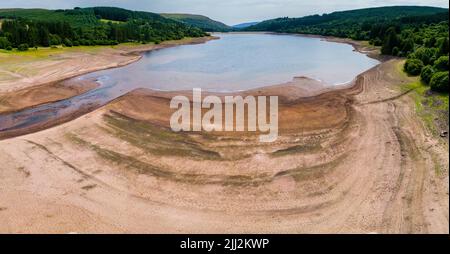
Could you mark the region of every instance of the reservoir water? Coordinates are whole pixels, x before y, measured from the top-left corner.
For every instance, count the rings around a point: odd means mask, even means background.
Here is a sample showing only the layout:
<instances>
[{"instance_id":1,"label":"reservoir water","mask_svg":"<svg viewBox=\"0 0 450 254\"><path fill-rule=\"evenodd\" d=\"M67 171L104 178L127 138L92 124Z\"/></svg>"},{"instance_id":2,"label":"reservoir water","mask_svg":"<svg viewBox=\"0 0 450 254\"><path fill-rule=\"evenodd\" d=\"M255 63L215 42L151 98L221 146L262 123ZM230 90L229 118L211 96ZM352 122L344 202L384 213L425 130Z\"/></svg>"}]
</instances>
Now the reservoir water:
<instances>
[{"instance_id":1,"label":"reservoir water","mask_svg":"<svg viewBox=\"0 0 450 254\"><path fill-rule=\"evenodd\" d=\"M106 84L115 84L127 90L142 87L163 90L189 90L193 88L200 88L211 91L236 91L245 90L288 82L298 76L305 76L322 81L329 85L340 84L350 82L360 73L376 65L377 61L353 50L351 45L329 42L316 38L288 35L262 34L247 34L215 34L222 39L211 41L205 44L182 46L149 52L139 61L123 68L111 69L86 75L85 78L98 78Z\"/></svg>"},{"instance_id":2,"label":"reservoir water","mask_svg":"<svg viewBox=\"0 0 450 254\"><path fill-rule=\"evenodd\" d=\"M330 86L350 82L359 74L378 64L377 61L353 50L352 46L345 44L329 42L320 39L293 35L283 35L252 33L234 34L214 34L221 39L197 45L187 45L152 51L144 54L141 60L123 67L95 72L81 76L74 79L93 79L100 83L99 87L86 93L64 100L13 113L0 115L0 134L4 132L13 131L40 126L44 123L49 126L58 119L64 119L78 111L87 112L99 107L120 96L137 88L145 88L168 91L187 90L194 88L201 88L205 90L222 92L247 90L291 81L294 77L305 76L319 80Z\"/></svg>"}]
</instances>

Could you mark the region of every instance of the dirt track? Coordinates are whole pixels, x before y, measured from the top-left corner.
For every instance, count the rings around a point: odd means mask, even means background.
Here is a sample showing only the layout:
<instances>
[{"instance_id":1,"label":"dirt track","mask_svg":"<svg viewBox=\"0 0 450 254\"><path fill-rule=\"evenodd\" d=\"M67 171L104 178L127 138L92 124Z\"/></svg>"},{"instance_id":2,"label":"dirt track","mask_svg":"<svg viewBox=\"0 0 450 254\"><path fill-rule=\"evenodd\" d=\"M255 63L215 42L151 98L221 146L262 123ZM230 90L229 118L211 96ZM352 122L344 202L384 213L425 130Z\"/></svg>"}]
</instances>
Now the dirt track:
<instances>
[{"instance_id":1,"label":"dirt track","mask_svg":"<svg viewBox=\"0 0 450 254\"><path fill-rule=\"evenodd\" d=\"M41 132L0 142L0 232L37 232L41 233L98 232L163 233L448 233L449 198L448 169L448 144L441 142L427 131L414 111L414 105L408 95L400 92L399 85L410 80L396 71L400 60L391 60L359 76L355 86L345 90L330 92L315 97L294 99L282 94L280 109L280 140L270 145L258 143L254 135L244 133L239 135L226 133L175 134L167 129L170 113L167 94L148 91L136 91L103 108L69 123Z\"/></svg>"}]
</instances>

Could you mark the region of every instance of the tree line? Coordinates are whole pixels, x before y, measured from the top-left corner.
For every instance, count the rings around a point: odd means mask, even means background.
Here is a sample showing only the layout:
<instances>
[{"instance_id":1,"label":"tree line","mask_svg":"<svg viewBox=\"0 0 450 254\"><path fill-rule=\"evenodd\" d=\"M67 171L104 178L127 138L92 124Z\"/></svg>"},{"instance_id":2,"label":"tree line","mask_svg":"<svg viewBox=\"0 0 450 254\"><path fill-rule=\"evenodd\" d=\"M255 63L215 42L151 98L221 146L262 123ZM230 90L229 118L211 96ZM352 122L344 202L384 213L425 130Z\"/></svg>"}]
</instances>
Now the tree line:
<instances>
[{"instance_id":1,"label":"tree line","mask_svg":"<svg viewBox=\"0 0 450 254\"><path fill-rule=\"evenodd\" d=\"M449 82L449 51L448 22L441 22L443 23L429 25L414 29L407 29L398 34L392 30L389 34L382 47L382 53L391 55L407 57L404 67L405 72L414 76L420 75L421 79L425 84L430 85L432 90L442 92L448 92Z\"/></svg>"},{"instance_id":2,"label":"tree line","mask_svg":"<svg viewBox=\"0 0 450 254\"><path fill-rule=\"evenodd\" d=\"M90 46L93 45L114 45L125 42L139 42L146 43L151 42L158 43L168 40L177 40L186 37L199 37L207 35L203 31L172 20L166 19L156 14L141 12L134 12L117 8L106 8L100 7L92 9L58 10L54 13L64 13L63 17L71 17L75 16L90 21L83 24L75 24L70 22L70 18L59 20L53 20L45 21L45 18L34 19L18 17L5 17L2 22L0 32L0 49L8 49L17 48L24 51L30 47L47 47L57 45L63 45L68 47L82 45ZM95 15L96 22L92 23L92 19L85 19L90 16ZM104 21L105 18L112 19ZM117 20L122 22L113 22Z\"/></svg>"}]
</instances>

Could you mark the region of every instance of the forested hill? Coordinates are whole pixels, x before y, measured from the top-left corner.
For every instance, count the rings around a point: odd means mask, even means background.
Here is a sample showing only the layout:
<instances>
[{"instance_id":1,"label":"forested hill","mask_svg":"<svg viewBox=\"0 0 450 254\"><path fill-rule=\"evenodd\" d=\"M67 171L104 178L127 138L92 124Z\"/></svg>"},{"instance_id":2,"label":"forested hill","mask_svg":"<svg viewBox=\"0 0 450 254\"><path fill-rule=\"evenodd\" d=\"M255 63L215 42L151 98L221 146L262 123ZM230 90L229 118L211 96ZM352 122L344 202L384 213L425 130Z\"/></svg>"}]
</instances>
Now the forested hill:
<instances>
[{"instance_id":1,"label":"forested hill","mask_svg":"<svg viewBox=\"0 0 450 254\"><path fill-rule=\"evenodd\" d=\"M259 24L261 22L249 22L245 23L237 24L231 27L234 27L232 28L238 29L242 29L252 26Z\"/></svg>"},{"instance_id":2,"label":"forested hill","mask_svg":"<svg viewBox=\"0 0 450 254\"><path fill-rule=\"evenodd\" d=\"M153 42L158 43L162 41L178 39L185 37L198 37L207 35L202 30L161 16L155 13L135 11L112 7L94 7L90 8L76 8L68 10L22 9L0 9L0 19L1 23L0 36L0 48L9 48L23 46L19 48L57 45L63 44L67 46L78 45L111 45L124 42Z\"/></svg>"},{"instance_id":3,"label":"forested hill","mask_svg":"<svg viewBox=\"0 0 450 254\"><path fill-rule=\"evenodd\" d=\"M298 33L317 34L344 37L348 37L356 39L369 39L366 32L369 31L371 26L381 26L387 23L409 21L407 18L434 15L438 21L445 19L446 13L448 18L448 9L432 7L404 6L395 6L393 7L382 7L336 12L320 15L315 15L298 18L280 18L261 22L256 25L247 28L244 30L253 31L268 31Z\"/></svg>"},{"instance_id":4,"label":"forested hill","mask_svg":"<svg viewBox=\"0 0 450 254\"><path fill-rule=\"evenodd\" d=\"M448 9L429 7L405 6L397 6L395 7L385 7L336 12L330 14L316 15L299 18L282 18L265 21L253 26L243 29L249 31L265 31L322 35L349 38L356 40L367 40L370 44L381 47L382 54L404 57L408 58L405 65L405 71L411 75L420 75L423 82L430 85L434 91L448 92L449 88L449 63L449 16Z\"/></svg>"},{"instance_id":5,"label":"forested hill","mask_svg":"<svg viewBox=\"0 0 450 254\"><path fill-rule=\"evenodd\" d=\"M164 17L168 18L185 23L186 24L196 27L208 32L227 32L232 30L232 28L223 23L211 19L205 16L200 15L186 14L170 14L164 13L166 14L159 14Z\"/></svg>"}]
</instances>

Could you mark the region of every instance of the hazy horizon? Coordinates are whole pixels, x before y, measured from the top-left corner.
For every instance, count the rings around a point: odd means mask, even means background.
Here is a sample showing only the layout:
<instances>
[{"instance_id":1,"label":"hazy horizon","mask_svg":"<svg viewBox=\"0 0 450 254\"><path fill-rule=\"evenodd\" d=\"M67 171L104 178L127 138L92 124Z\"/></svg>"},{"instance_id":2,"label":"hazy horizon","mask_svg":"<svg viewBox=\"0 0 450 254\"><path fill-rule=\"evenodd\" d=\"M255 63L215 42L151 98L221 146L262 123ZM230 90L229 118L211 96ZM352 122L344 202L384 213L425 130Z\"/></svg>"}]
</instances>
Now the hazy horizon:
<instances>
[{"instance_id":1,"label":"hazy horizon","mask_svg":"<svg viewBox=\"0 0 450 254\"><path fill-rule=\"evenodd\" d=\"M19 0L11 0L11 1L0 3L0 8L36 8L59 9L71 9L76 7L110 6L159 13L181 13L205 15L215 20L220 21L228 25L234 25L242 23L260 21L280 17L300 17L308 15L328 13L336 11L375 7L388 6L408 5L427 6L449 8L449 3L445 0L383 0L379 1L371 0L363 0L347 1L337 0L333 2L322 0L307 0L303 1L293 0L230 0L226 1L214 0L174 0L170 1L162 0L143 1L133 0L126 1L122 0L68 0L63 2L56 0L30 0L26 2Z\"/></svg>"}]
</instances>

